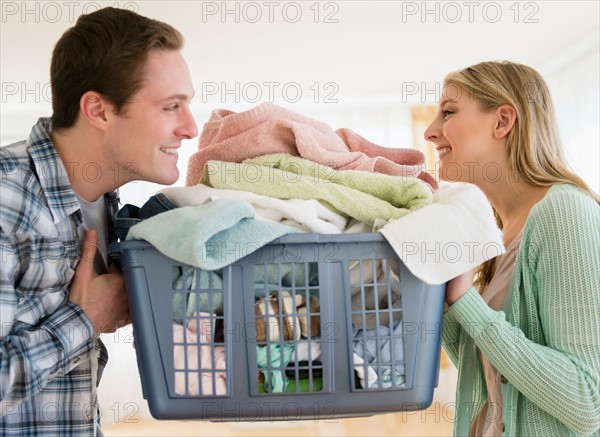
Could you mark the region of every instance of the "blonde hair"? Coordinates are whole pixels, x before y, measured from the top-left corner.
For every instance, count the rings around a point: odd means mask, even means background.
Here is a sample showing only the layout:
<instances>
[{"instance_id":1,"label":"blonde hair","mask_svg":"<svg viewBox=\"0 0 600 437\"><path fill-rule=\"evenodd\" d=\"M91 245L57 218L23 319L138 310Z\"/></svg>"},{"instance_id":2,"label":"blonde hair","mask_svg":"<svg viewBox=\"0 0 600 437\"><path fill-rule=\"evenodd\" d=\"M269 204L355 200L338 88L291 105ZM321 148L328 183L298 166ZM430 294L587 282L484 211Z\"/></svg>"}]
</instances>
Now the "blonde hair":
<instances>
[{"instance_id":1,"label":"blonde hair","mask_svg":"<svg viewBox=\"0 0 600 437\"><path fill-rule=\"evenodd\" d=\"M541 75L531 67L507 61L483 62L447 75L444 82L445 87L457 86L457 91L467 93L468 97L479 103L483 111L491 111L505 104L513 107L516 112L516 121L507 138L508 181L509 185L516 179L537 186L550 186L556 183L566 183L578 186L599 202L599 198L579 176L566 164L557 127L555 113L548 87ZM495 267L495 259L482 263L477 273L475 284L481 292L492 278ZM498 225L502 230L502 221L494 210Z\"/></svg>"}]
</instances>

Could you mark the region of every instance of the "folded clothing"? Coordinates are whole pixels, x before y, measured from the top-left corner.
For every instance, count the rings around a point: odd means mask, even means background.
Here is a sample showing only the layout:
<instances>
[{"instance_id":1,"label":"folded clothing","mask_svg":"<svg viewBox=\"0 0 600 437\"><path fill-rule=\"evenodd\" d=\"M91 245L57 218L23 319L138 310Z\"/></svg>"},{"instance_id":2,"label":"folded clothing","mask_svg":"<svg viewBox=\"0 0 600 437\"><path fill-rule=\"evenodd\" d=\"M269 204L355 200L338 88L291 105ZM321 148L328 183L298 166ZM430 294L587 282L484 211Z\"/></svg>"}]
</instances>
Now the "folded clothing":
<instances>
[{"instance_id":1,"label":"folded clothing","mask_svg":"<svg viewBox=\"0 0 600 437\"><path fill-rule=\"evenodd\" d=\"M179 262L209 270L219 269L257 250L266 244L283 235L298 232L294 228L274 223L265 223L254 219L254 210L248 203L226 199L217 199L204 205L183 207L158 214L131 227L127 235L128 240L136 239L149 241L162 253Z\"/></svg>"},{"instance_id":2,"label":"folded clothing","mask_svg":"<svg viewBox=\"0 0 600 437\"><path fill-rule=\"evenodd\" d=\"M248 202L255 210L256 218L280 223L295 227L304 232L311 232L327 234L341 233L347 225L347 219L326 207L316 200L312 199L279 199L245 191L233 190L223 190L200 184L186 187L168 187L158 192L165 196L178 207L200 205L217 198L223 198Z\"/></svg>"},{"instance_id":3,"label":"folded clothing","mask_svg":"<svg viewBox=\"0 0 600 437\"><path fill-rule=\"evenodd\" d=\"M278 153L245 160L242 162L249 166L255 164L281 170L287 175L286 179L293 183L297 175L308 176L314 179L321 179L327 182L343 185L371 195L385 201L398 208L404 208L414 211L432 203L432 195L430 187L425 183L417 178L405 176L394 176L357 170L339 170L301 158L282 153Z\"/></svg>"},{"instance_id":4,"label":"folded clothing","mask_svg":"<svg viewBox=\"0 0 600 437\"><path fill-rule=\"evenodd\" d=\"M480 189L474 185L462 183L446 183L441 185L434 195L432 204L416 211L398 220L391 221L379 229L409 270L418 278L429 284L441 284L505 252L501 231L497 226L490 203Z\"/></svg>"},{"instance_id":5,"label":"folded clothing","mask_svg":"<svg viewBox=\"0 0 600 437\"><path fill-rule=\"evenodd\" d=\"M233 163L221 161L210 161L204 168L201 182L215 188L246 191L282 199L317 199L337 212L353 218L372 227L378 219L386 221L390 219L397 219L411 213L410 209L403 207L397 207L388 202L377 197L348 186L337 183L308 174L295 174L292 180L288 171L260 165L252 162L244 163ZM248 168L253 171L252 176L248 172Z\"/></svg>"},{"instance_id":6,"label":"folded clothing","mask_svg":"<svg viewBox=\"0 0 600 437\"><path fill-rule=\"evenodd\" d=\"M225 161L241 163L244 159L275 153L284 153L305 158L318 163L342 170L354 169L405 177L410 176L422 179L435 189L437 185L433 177L425 172L424 156L420 151L410 148L390 148L378 146L348 129L334 130L327 124L270 103L265 102L247 111L238 113L223 109L214 110L209 119L204 125L199 140L198 152L189 159L186 186L197 184L206 163L210 161Z\"/></svg>"}]
</instances>

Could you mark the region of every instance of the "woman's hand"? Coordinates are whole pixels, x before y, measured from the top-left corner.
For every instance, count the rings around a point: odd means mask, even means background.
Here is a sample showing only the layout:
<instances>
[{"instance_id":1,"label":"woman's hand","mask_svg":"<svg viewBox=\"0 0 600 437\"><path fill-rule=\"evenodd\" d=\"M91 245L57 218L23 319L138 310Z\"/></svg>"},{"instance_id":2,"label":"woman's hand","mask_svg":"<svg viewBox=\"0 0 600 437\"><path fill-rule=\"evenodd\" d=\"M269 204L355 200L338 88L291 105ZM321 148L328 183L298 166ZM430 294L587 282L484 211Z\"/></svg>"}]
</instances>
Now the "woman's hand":
<instances>
[{"instance_id":1,"label":"woman's hand","mask_svg":"<svg viewBox=\"0 0 600 437\"><path fill-rule=\"evenodd\" d=\"M450 280L447 285L446 294L446 302L449 307L462 297L473 285L474 278L476 270L472 269Z\"/></svg>"}]
</instances>

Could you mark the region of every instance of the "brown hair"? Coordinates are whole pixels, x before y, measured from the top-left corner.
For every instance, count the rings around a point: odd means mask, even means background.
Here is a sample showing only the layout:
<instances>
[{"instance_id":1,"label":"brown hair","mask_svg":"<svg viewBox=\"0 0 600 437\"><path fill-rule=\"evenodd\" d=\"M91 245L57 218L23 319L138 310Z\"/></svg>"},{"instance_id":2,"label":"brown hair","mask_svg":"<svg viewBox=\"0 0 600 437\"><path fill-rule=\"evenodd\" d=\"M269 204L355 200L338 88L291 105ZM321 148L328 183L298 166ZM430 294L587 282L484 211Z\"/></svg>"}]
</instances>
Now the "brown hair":
<instances>
[{"instance_id":1,"label":"brown hair","mask_svg":"<svg viewBox=\"0 0 600 437\"><path fill-rule=\"evenodd\" d=\"M75 26L64 33L54 48L51 63L51 79L53 114L52 123L55 130L69 128L75 124L79 113L81 96L89 91L97 92L110 101L115 107L118 115L139 89L143 80L143 67L150 52L154 50L180 50L183 45L183 38L179 31L165 23L144 17L128 10L107 7L92 13L80 16Z\"/></svg>"},{"instance_id":2,"label":"brown hair","mask_svg":"<svg viewBox=\"0 0 600 437\"><path fill-rule=\"evenodd\" d=\"M541 75L534 69L525 65L504 61L485 62L448 74L445 79L444 86L453 85L463 91L480 104L483 111L491 111L505 104L512 106L517 112L516 121L507 138L507 149L509 169L513 174L507 176L509 184L516 179L537 186L549 186L556 183L566 183L578 186L598 202L599 198L580 177L569 168L563 155L562 145L558 133L555 114L549 89ZM483 263L478 270L475 282L480 291L490 282L495 270L495 258ZM502 229L502 221L498 214L494 211L498 226Z\"/></svg>"}]
</instances>

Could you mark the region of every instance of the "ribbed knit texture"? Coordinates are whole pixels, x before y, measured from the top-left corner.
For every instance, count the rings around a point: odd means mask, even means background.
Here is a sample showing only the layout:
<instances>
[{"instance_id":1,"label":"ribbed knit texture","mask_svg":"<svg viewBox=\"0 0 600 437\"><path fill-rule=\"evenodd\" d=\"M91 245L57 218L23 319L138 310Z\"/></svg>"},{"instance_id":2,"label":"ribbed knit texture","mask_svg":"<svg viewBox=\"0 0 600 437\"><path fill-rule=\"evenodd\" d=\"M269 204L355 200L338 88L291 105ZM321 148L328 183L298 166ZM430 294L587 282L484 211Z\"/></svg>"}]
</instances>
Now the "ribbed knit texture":
<instances>
[{"instance_id":1,"label":"ribbed knit texture","mask_svg":"<svg viewBox=\"0 0 600 437\"><path fill-rule=\"evenodd\" d=\"M446 351L459 370L455 435L468 435L471 422L488 397L481 363L476 352L476 346L509 382L502 385L504 436L564 436L587 435L600 436L600 205L573 185L555 184L532 210L526 224L511 283L501 312L494 311L488 306L474 288L451 306L444 320L443 344Z\"/></svg>"}]
</instances>

